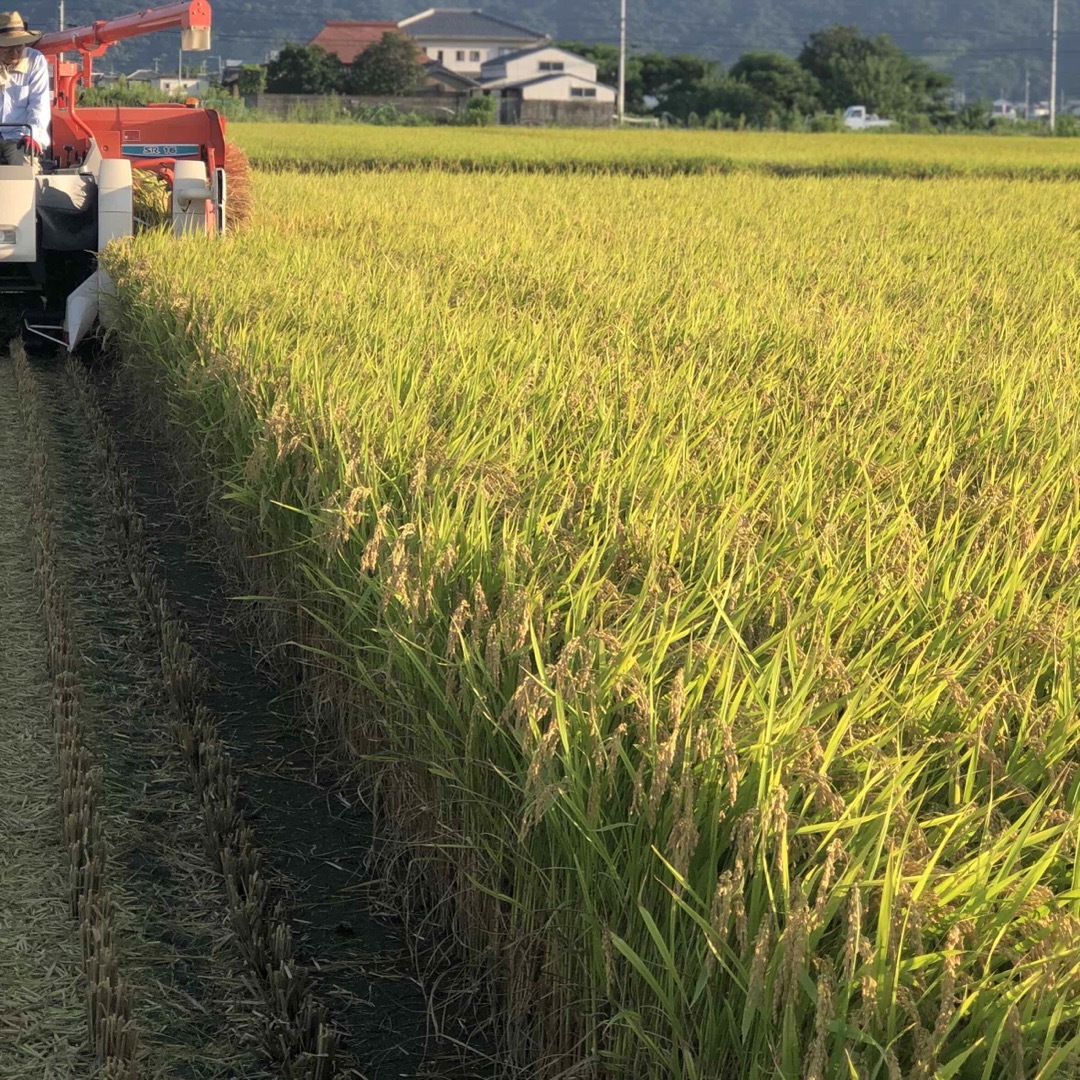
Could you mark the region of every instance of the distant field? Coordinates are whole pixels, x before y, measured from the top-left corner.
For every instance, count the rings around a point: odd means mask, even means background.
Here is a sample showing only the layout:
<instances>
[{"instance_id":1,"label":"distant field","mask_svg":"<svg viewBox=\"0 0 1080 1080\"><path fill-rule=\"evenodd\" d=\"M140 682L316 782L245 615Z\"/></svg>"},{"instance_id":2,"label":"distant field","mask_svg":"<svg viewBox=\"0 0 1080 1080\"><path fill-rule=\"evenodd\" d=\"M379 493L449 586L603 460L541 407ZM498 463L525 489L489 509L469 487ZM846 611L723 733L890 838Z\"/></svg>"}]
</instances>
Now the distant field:
<instances>
[{"instance_id":1,"label":"distant field","mask_svg":"<svg viewBox=\"0 0 1080 1080\"><path fill-rule=\"evenodd\" d=\"M1022 137L899 135L860 133L817 135L780 133L497 128L389 127L358 125L254 124L230 124L229 132L260 169L341 172L387 168L439 168L451 170L498 170L536 172L611 171L635 174L714 173L745 169L786 174L922 177L973 175L1021 178L1080 178L1080 139Z\"/></svg>"},{"instance_id":2,"label":"distant field","mask_svg":"<svg viewBox=\"0 0 1080 1080\"><path fill-rule=\"evenodd\" d=\"M890 179L468 175L421 171L337 176L257 175L258 224L225 243L181 243L150 235L111 250L126 355L191 438L241 546L305 615L299 625L329 697L350 704L347 740L372 760L382 795L422 843L416 855L453 904L452 928L500 978L502 1018L535 1076L775 1079L955 1077L971 1080L1069 1075L1080 1038L1080 780L1076 770L1080 571L1080 200L1073 185L964 178L900 183ZM1073 142L413 131L274 127L237 129L257 159L460 154L632 161L633 148L822 161L835 150L946 162L1067 167Z\"/></svg>"}]
</instances>

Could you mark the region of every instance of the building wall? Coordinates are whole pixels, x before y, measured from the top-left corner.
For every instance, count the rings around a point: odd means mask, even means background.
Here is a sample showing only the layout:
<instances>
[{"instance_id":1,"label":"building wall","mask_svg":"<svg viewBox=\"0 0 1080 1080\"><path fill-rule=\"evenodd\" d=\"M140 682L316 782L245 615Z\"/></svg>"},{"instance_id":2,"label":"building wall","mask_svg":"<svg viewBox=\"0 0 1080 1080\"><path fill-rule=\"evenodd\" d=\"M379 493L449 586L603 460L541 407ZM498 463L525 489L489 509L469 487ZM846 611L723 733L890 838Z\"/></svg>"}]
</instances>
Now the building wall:
<instances>
[{"instance_id":1,"label":"building wall","mask_svg":"<svg viewBox=\"0 0 1080 1080\"><path fill-rule=\"evenodd\" d=\"M568 76L560 79L550 79L540 83L521 87L520 92L523 99L529 101L547 100L552 101L595 103L613 105L618 94L613 88L599 84L591 84ZM584 93L574 94L575 89Z\"/></svg>"},{"instance_id":2,"label":"building wall","mask_svg":"<svg viewBox=\"0 0 1080 1080\"><path fill-rule=\"evenodd\" d=\"M538 43L533 39L514 42L493 43L474 40L470 41L434 40L414 39L431 59L436 60L452 71L476 77L480 74L481 64L505 54L533 46Z\"/></svg>"},{"instance_id":3,"label":"building wall","mask_svg":"<svg viewBox=\"0 0 1080 1080\"><path fill-rule=\"evenodd\" d=\"M597 69L595 64L583 58L554 47L537 50L526 56L515 58L503 64L491 64L484 72L485 78L504 78L514 81L519 81L550 73L553 68L542 65L563 64L562 71L568 74L575 74L591 81L596 81Z\"/></svg>"},{"instance_id":4,"label":"building wall","mask_svg":"<svg viewBox=\"0 0 1080 1080\"><path fill-rule=\"evenodd\" d=\"M194 96L205 93L209 89L210 79L194 79L186 78L182 79L163 77L157 80L157 89L167 94L176 94L184 92Z\"/></svg>"}]
</instances>

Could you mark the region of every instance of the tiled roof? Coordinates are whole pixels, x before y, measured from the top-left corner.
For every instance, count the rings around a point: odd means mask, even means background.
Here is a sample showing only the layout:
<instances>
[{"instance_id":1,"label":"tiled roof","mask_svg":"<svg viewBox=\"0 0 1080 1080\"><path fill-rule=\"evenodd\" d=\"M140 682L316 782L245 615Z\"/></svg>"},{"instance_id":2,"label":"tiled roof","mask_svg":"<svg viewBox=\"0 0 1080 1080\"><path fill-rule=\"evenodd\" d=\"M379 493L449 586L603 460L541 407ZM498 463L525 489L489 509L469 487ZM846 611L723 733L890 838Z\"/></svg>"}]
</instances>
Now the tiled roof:
<instances>
[{"instance_id":1,"label":"tiled roof","mask_svg":"<svg viewBox=\"0 0 1080 1080\"><path fill-rule=\"evenodd\" d=\"M472 40L517 43L535 42L549 40L549 36L541 32L491 16L486 15L475 9L440 9L434 8L401 21L398 26L417 39L440 39L462 41Z\"/></svg>"},{"instance_id":2,"label":"tiled roof","mask_svg":"<svg viewBox=\"0 0 1080 1080\"><path fill-rule=\"evenodd\" d=\"M455 84L462 88L472 88L481 86L480 82L461 72L456 72L445 67L437 61L432 60L424 64L425 72L428 77L444 83Z\"/></svg>"},{"instance_id":3,"label":"tiled roof","mask_svg":"<svg viewBox=\"0 0 1080 1080\"><path fill-rule=\"evenodd\" d=\"M348 65L371 44L381 40L386 32L398 30L397 24L391 21L327 21L321 30L309 44L316 45L337 56L341 63Z\"/></svg>"}]
</instances>

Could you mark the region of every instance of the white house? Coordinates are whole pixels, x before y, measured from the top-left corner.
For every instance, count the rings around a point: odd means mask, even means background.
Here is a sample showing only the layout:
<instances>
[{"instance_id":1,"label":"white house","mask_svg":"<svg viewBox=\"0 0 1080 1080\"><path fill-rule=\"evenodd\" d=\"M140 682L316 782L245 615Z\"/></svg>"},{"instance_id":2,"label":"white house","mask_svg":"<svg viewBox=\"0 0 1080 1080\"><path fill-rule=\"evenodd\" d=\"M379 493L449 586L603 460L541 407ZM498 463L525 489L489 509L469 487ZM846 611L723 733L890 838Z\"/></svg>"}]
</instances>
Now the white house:
<instances>
[{"instance_id":1,"label":"white house","mask_svg":"<svg viewBox=\"0 0 1080 1080\"><path fill-rule=\"evenodd\" d=\"M484 92L496 92L503 98L516 97L526 100L574 101L580 100L614 105L617 97L616 88L597 82L597 65L581 55L550 45L542 45L494 57L481 65L480 82Z\"/></svg>"},{"instance_id":2,"label":"white house","mask_svg":"<svg viewBox=\"0 0 1080 1080\"><path fill-rule=\"evenodd\" d=\"M161 92L174 96L185 94L192 96L204 94L208 91L210 84L210 77L192 78L187 77L180 79L168 76L160 76L154 84Z\"/></svg>"},{"instance_id":3,"label":"white house","mask_svg":"<svg viewBox=\"0 0 1080 1080\"><path fill-rule=\"evenodd\" d=\"M428 56L448 70L475 78L480 75L482 65L489 60L547 43L550 39L546 34L485 14L475 9L443 9L433 8L400 21L398 25Z\"/></svg>"},{"instance_id":4,"label":"white house","mask_svg":"<svg viewBox=\"0 0 1080 1080\"><path fill-rule=\"evenodd\" d=\"M183 93L194 96L206 93L209 88L210 80L208 76L179 78L169 75L164 75L152 69L138 69L125 77L128 83L137 83L142 82L150 84L153 88L168 95L177 96Z\"/></svg>"},{"instance_id":5,"label":"white house","mask_svg":"<svg viewBox=\"0 0 1080 1080\"><path fill-rule=\"evenodd\" d=\"M573 74L551 74L519 82L502 87L499 92L502 97L516 96L526 101L586 101L614 105L617 95L615 88L587 80Z\"/></svg>"},{"instance_id":6,"label":"white house","mask_svg":"<svg viewBox=\"0 0 1080 1080\"><path fill-rule=\"evenodd\" d=\"M556 46L547 44L503 54L483 62L480 71L480 81L486 83L502 80L509 82L525 81L544 75L560 73L571 73L582 77L592 82L596 82L597 68L595 64L583 57Z\"/></svg>"}]
</instances>

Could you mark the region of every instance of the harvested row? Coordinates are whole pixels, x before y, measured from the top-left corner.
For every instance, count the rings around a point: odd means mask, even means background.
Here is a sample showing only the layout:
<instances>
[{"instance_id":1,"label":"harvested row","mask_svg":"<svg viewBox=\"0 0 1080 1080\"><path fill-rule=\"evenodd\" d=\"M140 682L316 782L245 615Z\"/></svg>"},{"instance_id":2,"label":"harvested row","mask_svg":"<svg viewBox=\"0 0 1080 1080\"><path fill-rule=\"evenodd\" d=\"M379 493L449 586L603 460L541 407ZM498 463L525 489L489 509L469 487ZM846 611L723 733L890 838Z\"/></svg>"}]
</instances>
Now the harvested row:
<instances>
[{"instance_id":1,"label":"harvested row","mask_svg":"<svg viewBox=\"0 0 1080 1080\"><path fill-rule=\"evenodd\" d=\"M71 917L70 858L57 844L61 832L46 634L34 574L33 540L27 495L29 455L21 423L10 356L0 357L0 504L5 508L0 520L0 735L0 979L0 1075L7 1080L65 1080L89 1074L94 1067L88 1044L81 946Z\"/></svg>"},{"instance_id":2,"label":"harvested row","mask_svg":"<svg viewBox=\"0 0 1080 1080\"><path fill-rule=\"evenodd\" d=\"M163 677L173 715L175 735L196 787L205 830L207 849L224 878L234 939L264 1002L261 1010L263 1050L288 1080L330 1080L334 1075L337 1038L324 1008L316 1003L304 969L293 954L292 935L279 904L274 901L261 854L240 808L238 784L213 717L200 701L204 678L188 643L186 630L168 601L160 571L149 554L131 483L121 466L107 422L84 370L73 362L67 367L67 384L91 437L102 475L120 555L142 603L144 616L157 636Z\"/></svg>"},{"instance_id":3,"label":"harvested row","mask_svg":"<svg viewBox=\"0 0 1080 1080\"><path fill-rule=\"evenodd\" d=\"M344 173L361 171L434 170L462 173L485 172L540 174L621 174L637 176L721 175L737 171L781 177L885 177L920 181L964 176L1022 180L1070 180L1080 176L1073 140L952 135L945 136L666 131L571 130L514 128L474 129L390 126L239 123L230 125L230 133L246 151L253 166L263 172Z\"/></svg>"},{"instance_id":4,"label":"harvested row","mask_svg":"<svg viewBox=\"0 0 1080 1080\"><path fill-rule=\"evenodd\" d=\"M11 353L30 453L29 504L35 535L35 560L46 620L53 685L53 719L60 778L60 802L64 844L70 855L71 916L78 918L86 980L86 1006L90 1042L104 1079L135 1080L139 1076L138 1037L132 1014L131 990L120 972L114 941L116 915L113 897L105 887L107 851L99 809L101 774L88 748L88 734L82 716L78 652L72 636L63 579L58 571L54 511L46 437L35 385L21 342L14 341Z\"/></svg>"}]
</instances>

